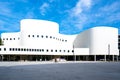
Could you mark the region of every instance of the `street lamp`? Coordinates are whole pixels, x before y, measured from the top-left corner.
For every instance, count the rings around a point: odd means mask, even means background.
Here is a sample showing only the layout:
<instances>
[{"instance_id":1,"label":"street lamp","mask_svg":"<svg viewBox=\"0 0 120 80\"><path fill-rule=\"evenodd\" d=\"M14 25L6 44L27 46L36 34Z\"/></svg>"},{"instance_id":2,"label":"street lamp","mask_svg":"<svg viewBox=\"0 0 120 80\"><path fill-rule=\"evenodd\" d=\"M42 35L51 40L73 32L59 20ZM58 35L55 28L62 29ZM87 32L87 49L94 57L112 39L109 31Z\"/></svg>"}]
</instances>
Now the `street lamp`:
<instances>
[{"instance_id":1,"label":"street lamp","mask_svg":"<svg viewBox=\"0 0 120 80\"><path fill-rule=\"evenodd\" d=\"M108 61L110 61L110 44L108 44Z\"/></svg>"}]
</instances>

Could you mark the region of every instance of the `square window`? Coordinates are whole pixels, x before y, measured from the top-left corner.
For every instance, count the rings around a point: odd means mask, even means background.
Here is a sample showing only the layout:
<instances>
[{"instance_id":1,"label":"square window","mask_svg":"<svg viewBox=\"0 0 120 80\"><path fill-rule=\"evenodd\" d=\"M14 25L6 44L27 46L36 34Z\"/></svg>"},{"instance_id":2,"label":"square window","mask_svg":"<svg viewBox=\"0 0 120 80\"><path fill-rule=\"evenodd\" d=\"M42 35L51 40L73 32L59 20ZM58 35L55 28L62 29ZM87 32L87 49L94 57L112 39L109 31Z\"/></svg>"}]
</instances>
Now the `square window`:
<instances>
[{"instance_id":1,"label":"square window","mask_svg":"<svg viewBox=\"0 0 120 80\"><path fill-rule=\"evenodd\" d=\"M30 37L30 35L27 36Z\"/></svg>"},{"instance_id":2,"label":"square window","mask_svg":"<svg viewBox=\"0 0 120 80\"><path fill-rule=\"evenodd\" d=\"M36 36L39 37L39 35Z\"/></svg>"}]
</instances>

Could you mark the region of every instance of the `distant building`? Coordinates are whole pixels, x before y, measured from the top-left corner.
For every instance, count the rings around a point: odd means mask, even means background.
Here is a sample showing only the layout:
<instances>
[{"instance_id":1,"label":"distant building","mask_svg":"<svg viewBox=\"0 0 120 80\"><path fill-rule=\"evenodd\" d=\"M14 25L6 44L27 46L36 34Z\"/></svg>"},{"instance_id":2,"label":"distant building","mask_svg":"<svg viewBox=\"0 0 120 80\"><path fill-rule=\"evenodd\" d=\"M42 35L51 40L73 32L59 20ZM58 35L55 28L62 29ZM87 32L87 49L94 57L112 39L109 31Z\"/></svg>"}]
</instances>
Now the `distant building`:
<instances>
[{"instance_id":1,"label":"distant building","mask_svg":"<svg viewBox=\"0 0 120 80\"><path fill-rule=\"evenodd\" d=\"M110 27L102 26L92 28L80 33L81 34L72 35L68 35L60 34L59 31L59 26L57 23L49 21L42 20L28 19L23 19L25 20L21 20L20 27L20 32L6 33L2 33L1 37L4 45L0 46L0 50L1 60L8 61L16 60L15 61L23 60L36 61L34 60L40 61L57 60L55 59L64 60L78 60L76 61L85 60L109 60L117 60L118 56L119 56L118 45L118 30L119 29Z\"/></svg>"}]
</instances>

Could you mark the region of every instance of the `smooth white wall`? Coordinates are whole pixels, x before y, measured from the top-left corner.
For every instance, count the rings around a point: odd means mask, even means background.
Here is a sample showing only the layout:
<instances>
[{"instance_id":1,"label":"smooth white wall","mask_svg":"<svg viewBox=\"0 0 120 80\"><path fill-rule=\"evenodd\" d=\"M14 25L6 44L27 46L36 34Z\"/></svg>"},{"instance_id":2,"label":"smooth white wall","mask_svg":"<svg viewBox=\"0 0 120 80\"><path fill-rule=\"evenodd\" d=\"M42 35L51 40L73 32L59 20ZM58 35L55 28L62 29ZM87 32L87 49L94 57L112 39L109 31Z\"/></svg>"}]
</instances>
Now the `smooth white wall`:
<instances>
[{"instance_id":1,"label":"smooth white wall","mask_svg":"<svg viewBox=\"0 0 120 80\"><path fill-rule=\"evenodd\" d=\"M77 48L75 51L76 54L82 55L86 54L91 55L119 55L118 48L118 30L117 28L102 26L98 27L95 27L87 30L81 33L75 38L74 43L74 47ZM85 49L89 48L89 52L87 51L85 51L89 53L87 53L81 52L86 50L82 48L87 48ZM108 45L110 45L110 48L108 48ZM109 49L110 53L108 51Z\"/></svg>"},{"instance_id":2,"label":"smooth white wall","mask_svg":"<svg viewBox=\"0 0 120 80\"><path fill-rule=\"evenodd\" d=\"M55 44L54 40L49 38L45 38L46 36L50 37L48 36L56 36L57 33L58 35L59 29L59 25L57 23L43 20L39 20L29 19L25 19L21 21L21 37L22 41L21 39L21 44L25 46L32 46L36 47L40 46L44 47L48 47L48 44L50 46L55 45ZM30 36L34 35L35 37L30 37L29 39L28 35L32 35ZM37 38L36 36L38 35L41 37ZM41 36L42 35L44 36L42 39ZM53 43L54 41L54 45Z\"/></svg>"},{"instance_id":3,"label":"smooth white wall","mask_svg":"<svg viewBox=\"0 0 120 80\"><path fill-rule=\"evenodd\" d=\"M90 54L93 55L109 55L109 51L107 50L110 50L110 55L118 55L119 54L118 51L118 29L117 28L107 27L101 26L103 27L97 27L90 29L90 37L91 35L90 39L91 43L90 41ZM110 45L110 48L108 48L108 45Z\"/></svg>"}]
</instances>

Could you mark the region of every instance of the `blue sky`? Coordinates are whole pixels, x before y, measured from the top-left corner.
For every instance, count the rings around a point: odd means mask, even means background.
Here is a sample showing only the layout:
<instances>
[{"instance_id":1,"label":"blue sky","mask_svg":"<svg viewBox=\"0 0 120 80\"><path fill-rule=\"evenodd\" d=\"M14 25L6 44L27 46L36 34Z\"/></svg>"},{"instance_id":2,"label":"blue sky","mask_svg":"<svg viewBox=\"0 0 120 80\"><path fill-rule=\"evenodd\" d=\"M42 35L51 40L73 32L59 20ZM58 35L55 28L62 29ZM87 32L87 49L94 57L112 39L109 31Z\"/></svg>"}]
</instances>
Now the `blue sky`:
<instances>
[{"instance_id":1,"label":"blue sky","mask_svg":"<svg viewBox=\"0 0 120 80\"><path fill-rule=\"evenodd\" d=\"M25 19L39 19L52 21L57 22L60 26L60 33L65 34L76 34L87 29L98 26L108 26L115 27L119 29L120 27L120 0L0 0L0 33L5 32L16 32L20 30L20 20ZM29 25L28 28L29 30ZM120 34L120 31L119 32Z\"/></svg>"}]
</instances>

